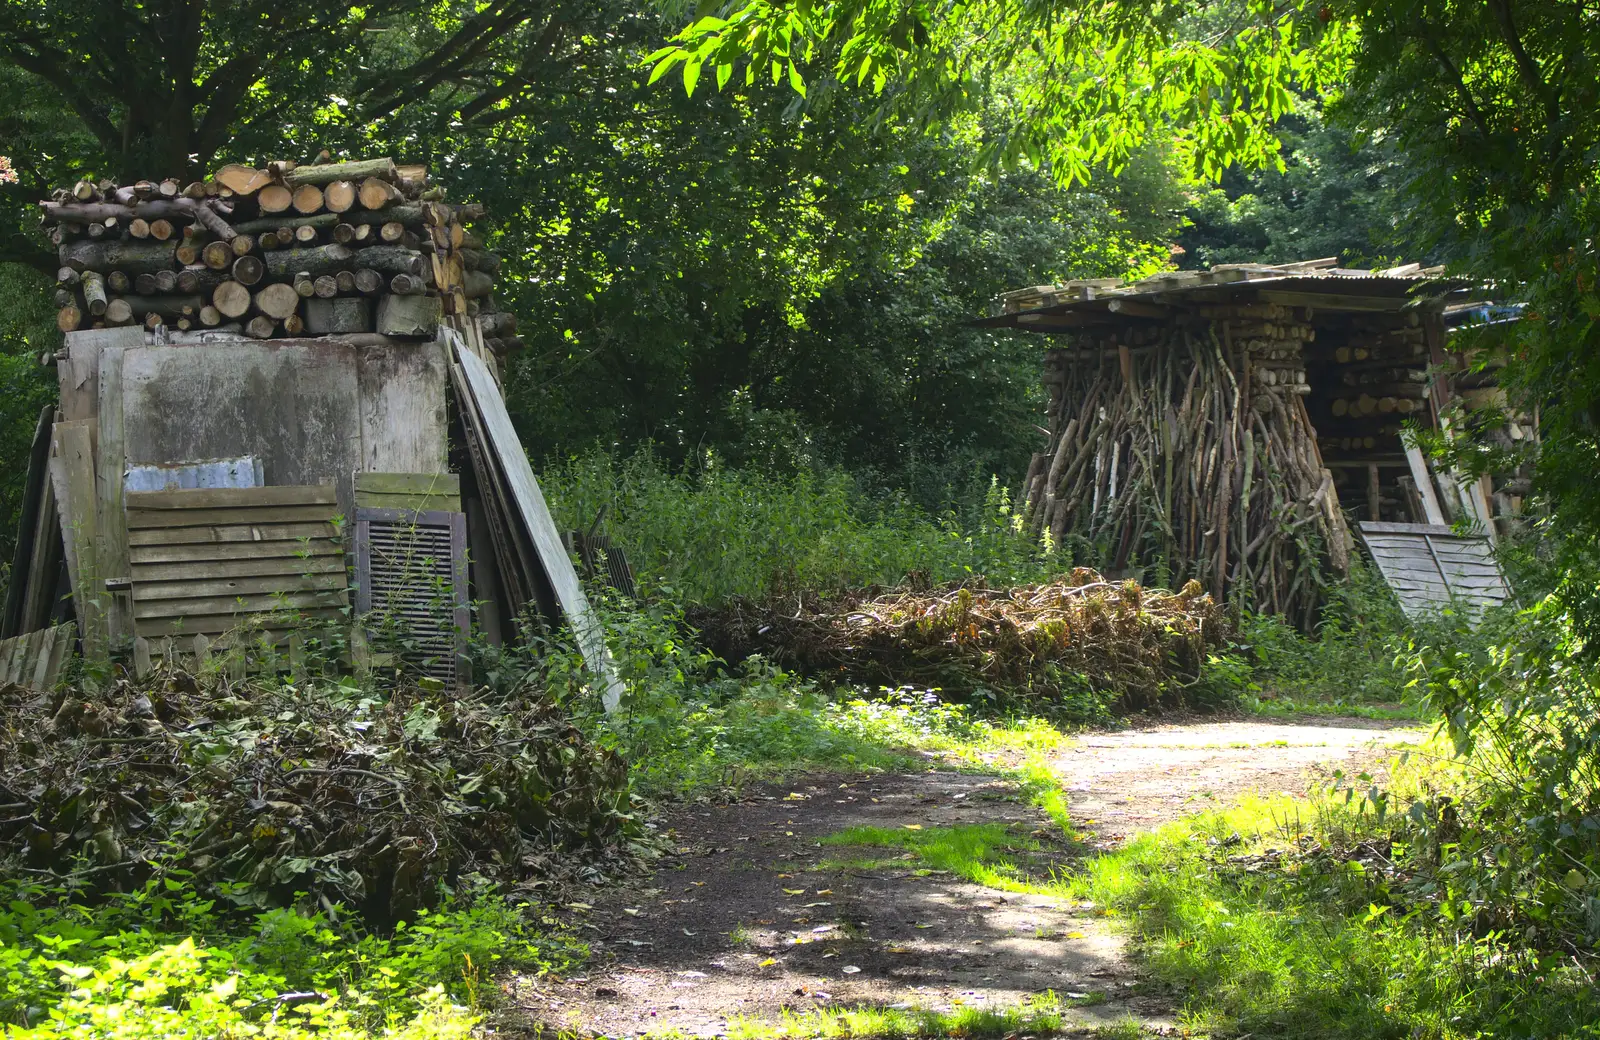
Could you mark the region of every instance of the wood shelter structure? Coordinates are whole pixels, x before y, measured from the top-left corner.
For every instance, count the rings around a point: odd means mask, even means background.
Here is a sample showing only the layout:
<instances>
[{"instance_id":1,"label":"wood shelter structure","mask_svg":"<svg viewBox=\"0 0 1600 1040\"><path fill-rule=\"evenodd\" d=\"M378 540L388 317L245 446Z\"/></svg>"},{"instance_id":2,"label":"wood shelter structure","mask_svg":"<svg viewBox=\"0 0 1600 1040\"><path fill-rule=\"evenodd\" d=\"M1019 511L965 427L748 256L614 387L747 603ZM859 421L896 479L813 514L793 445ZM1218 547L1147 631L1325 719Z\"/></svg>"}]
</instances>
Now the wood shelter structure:
<instances>
[{"instance_id":1,"label":"wood shelter structure","mask_svg":"<svg viewBox=\"0 0 1600 1040\"><path fill-rule=\"evenodd\" d=\"M58 372L60 403L41 416L0 639L19 639L15 672L59 673L36 634L70 621L91 664L122 658L141 671L158 655L225 655L234 669L290 667L312 637L359 668L378 657L449 682L466 682L465 652L473 615L488 641L518 638L538 618L570 621L609 707L619 696L601 632L506 412L499 369L516 321L493 305L493 274L499 264L464 226L482 207L447 205L424 170L381 160L311 166L225 167L204 183L81 184L41 206L59 244L62 350L45 358Z\"/></svg>"},{"instance_id":2,"label":"wood shelter structure","mask_svg":"<svg viewBox=\"0 0 1600 1040\"><path fill-rule=\"evenodd\" d=\"M1339 269L1332 259L1281 265L1225 265L1206 271L1175 271L1127 285L1118 280L1077 281L1016 291L1001 298L1000 313L973 324L1049 334L1043 380L1048 393L1048 445L1032 457L1023 491L1028 529L1117 575L1160 566L1154 577L1176 585L1194 577L1215 595L1313 625L1328 575L1346 572L1355 543L1350 522L1439 525L1465 517L1493 538L1497 521L1520 504L1490 483L1437 473L1404 433L1406 423L1447 428L1466 365L1451 349L1451 326L1478 310L1469 284L1414 265L1379 271Z\"/></svg>"}]
</instances>

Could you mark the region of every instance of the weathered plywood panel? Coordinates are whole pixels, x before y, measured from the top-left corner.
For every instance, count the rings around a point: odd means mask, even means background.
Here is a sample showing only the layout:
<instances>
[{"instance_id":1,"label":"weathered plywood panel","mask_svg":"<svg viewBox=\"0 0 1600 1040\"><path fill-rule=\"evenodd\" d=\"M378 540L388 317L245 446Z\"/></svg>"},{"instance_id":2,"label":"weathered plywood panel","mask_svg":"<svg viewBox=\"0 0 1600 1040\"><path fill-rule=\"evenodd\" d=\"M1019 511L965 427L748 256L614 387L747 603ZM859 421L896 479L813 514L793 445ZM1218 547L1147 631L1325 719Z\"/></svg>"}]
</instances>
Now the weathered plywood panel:
<instances>
[{"instance_id":1,"label":"weathered plywood panel","mask_svg":"<svg viewBox=\"0 0 1600 1040\"><path fill-rule=\"evenodd\" d=\"M95 558L97 526L93 442L94 421L90 419L55 423L51 452L51 478L57 501L65 555L71 580L73 604L87 658L98 663L110 652L105 610L104 575Z\"/></svg>"},{"instance_id":2,"label":"weathered plywood panel","mask_svg":"<svg viewBox=\"0 0 1600 1040\"><path fill-rule=\"evenodd\" d=\"M1377 566L1409 616L1452 605L1477 609L1505 602L1512 595L1486 538L1457 536L1451 528L1439 525L1366 522L1361 525L1362 536Z\"/></svg>"},{"instance_id":3,"label":"weathered plywood panel","mask_svg":"<svg viewBox=\"0 0 1600 1040\"><path fill-rule=\"evenodd\" d=\"M363 471L418 474L443 473L447 470L447 430L445 390L448 372L444 343L435 341L360 348L358 366L361 460L357 468Z\"/></svg>"},{"instance_id":4,"label":"weathered plywood panel","mask_svg":"<svg viewBox=\"0 0 1600 1040\"><path fill-rule=\"evenodd\" d=\"M606 644L604 626L589 604L512 423L489 366L463 345L454 351L472 400L463 405L475 408L486 430L490 449L496 456L518 515L532 541L544 571L577 638L582 655L601 692L602 700L607 712L617 710L623 690ZM452 339L460 345L460 338L451 332Z\"/></svg>"},{"instance_id":5,"label":"weathered plywood panel","mask_svg":"<svg viewBox=\"0 0 1600 1040\"><path fill-rule=\"evenodd\" d=\"M68 422L93 418L99 405L99 384L100 352L107 347L122 349L140 347L146 343L146 331L139 327L118 328L70 332L65 337L67 359L57 364L58 383L60 391L62 418Z\"/></svg>"},{"instance_id":6,"label":"weathered plywood panel","mask_svg":"<svg viewBox=\"0 0 1600 1040\"><path fill-rule=\"evenodd\" d=\"M210 344L202 349L182 346L152 346L126 352L123 365L124 437L127 459L130 464L163 464L252 455L261 459L264 482L274 485L306 485L336 482L341 509L348 514L354 508L349 478L361 461L358 363L360 346L300 340L291 342L255 341Z\"/></svg>"}]
</instances>

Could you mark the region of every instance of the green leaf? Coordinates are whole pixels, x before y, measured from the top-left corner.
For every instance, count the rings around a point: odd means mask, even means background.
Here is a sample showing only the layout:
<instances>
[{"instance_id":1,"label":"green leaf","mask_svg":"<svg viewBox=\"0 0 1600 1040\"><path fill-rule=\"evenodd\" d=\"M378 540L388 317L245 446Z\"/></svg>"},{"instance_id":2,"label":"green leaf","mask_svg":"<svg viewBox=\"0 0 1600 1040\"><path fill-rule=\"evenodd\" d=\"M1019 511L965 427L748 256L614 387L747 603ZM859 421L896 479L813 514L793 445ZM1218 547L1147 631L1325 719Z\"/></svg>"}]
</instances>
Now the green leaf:
<instances>
[{"instance_id":1,"label":"green leaf","mask_svg":"<svg viewBox=\"0 0 1600 1040\"><path fill-rule=\"evenodd\" d=\"M682 52L675 49L668 49L668 54L655 65L647 81L647 85L652 85L664 75L679 61L683 58Z\"/></svg>"}]
</instances>

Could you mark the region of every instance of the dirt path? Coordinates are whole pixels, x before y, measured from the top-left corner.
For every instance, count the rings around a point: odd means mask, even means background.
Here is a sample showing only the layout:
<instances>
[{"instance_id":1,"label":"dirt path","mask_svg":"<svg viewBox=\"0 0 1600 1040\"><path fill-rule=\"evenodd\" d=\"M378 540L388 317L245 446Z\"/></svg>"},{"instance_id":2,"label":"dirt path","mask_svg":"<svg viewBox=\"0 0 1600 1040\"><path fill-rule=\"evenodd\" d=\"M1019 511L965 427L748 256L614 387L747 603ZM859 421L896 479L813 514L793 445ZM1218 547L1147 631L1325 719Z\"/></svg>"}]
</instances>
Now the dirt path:
<instances>
[{"instance_id":1,"label":"dirt path","mask_svg":"<svg viewBox=\"0 0 1600 1040\"><path fill-rule=\"evenodd\" d=\"M911 854L823 845L823 839L855 826L900 830L987 823L1007 825L1019 844L1036 841L1041 847L1020 857L1037 877L1089 850L1064 844L1057 829L1006 780L934 769L926 773L874 777L813 775L724 806L683 809L666 822L678 847L646 888L608 894L591 909L574 909L597 954L589 976L559 980L515 979L503 1025L622 1037L650 1034L722 1035L739 1016L773 1021L788 1013L866 1005L940 1010L1012 1007L1048 990L1070 1003L1069 1022L1086 1028L1132 1017L1153 1028L1171 1025L1168 999L1142 986L1119 933L1086 904L981 887L944 872L922 870ZM1386 746L1417 740L1420 731L1343 718L1322 723L1228 722L1167 726L1088 736L1052 762L1069 793L1074 818L1097 847L1254 791L1304 793L1312 772L1355 771L1381 761Z\"/></svg>"}]
</instances>

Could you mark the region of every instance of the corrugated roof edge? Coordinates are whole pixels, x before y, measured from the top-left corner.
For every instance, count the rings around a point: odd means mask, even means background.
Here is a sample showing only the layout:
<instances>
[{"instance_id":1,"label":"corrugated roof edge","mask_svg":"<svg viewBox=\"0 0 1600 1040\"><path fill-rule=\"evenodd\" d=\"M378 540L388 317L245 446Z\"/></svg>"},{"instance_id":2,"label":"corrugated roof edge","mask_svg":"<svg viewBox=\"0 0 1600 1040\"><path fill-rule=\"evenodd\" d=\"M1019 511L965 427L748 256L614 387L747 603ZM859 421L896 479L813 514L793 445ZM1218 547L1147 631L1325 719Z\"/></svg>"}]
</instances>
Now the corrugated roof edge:
<instances>
[{"instance_id":1,"label":"corrugated roof edge","mask_svg":"<svg viewBox=\"0 0 1600 1040\"><path fill-rule=\"evenodd\" d=\"M1327 310L1371 310L1363 306L1339 306L1339 297L1395 300L1411 296L1417 304L1466 291L1474 285L1470 280L1427 275L1401 275L1337 269L1308 273L1257 272L1232 269L1220 272L1222 277L1193 278L1186 275L1211 275L1215 272L1177 272L1116 288L1092 286L1085 283L1064 283L1049 298L1027 297L1038 289L1017 291L999 298L1005 312L966 323L978 327L1008 327L1027 324L1017 320L1028 315L1057 315L1114 311L1114 301L1141 301L1171 304L1174 296L1186 297L1204 294L1216 297L1212 302L1223 302L1237 292L1258 290L1325 297Z\"/></svg>"}]
</instances>

